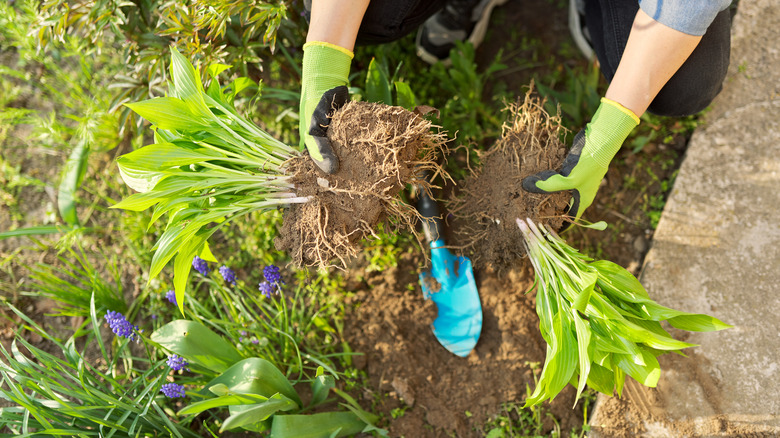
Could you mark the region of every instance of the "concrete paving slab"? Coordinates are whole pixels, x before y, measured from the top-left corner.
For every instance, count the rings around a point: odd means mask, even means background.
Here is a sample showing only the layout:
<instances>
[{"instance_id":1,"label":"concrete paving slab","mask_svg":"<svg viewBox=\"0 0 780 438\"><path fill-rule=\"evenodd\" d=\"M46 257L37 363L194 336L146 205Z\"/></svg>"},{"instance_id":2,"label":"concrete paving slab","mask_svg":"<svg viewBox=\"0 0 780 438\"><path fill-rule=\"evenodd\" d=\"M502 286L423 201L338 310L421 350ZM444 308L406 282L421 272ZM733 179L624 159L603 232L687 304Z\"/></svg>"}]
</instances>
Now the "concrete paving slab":
<instances>
[{"instance_id":1,"label":"concrete paving slab","mask_svg":"<svg viewBox=\"0 0 780 438\"><path fill-rule=\"evenodd\" d=\"M780 436L780 91L780 10L774 1L742 1L734 21L730 74L709 115L707 125L695 133L658 226L640 278L652 297L662 304L683 311L709 313L736 327L716 333L688 333L672 329L673 336L701 346L686 350L687 357L667 355L660 357L663 371L658 387L652 390L634 382L628 383L622 399L600 396L590 423L593 428L591 437L631 436L662 437Z\"/></svg>"}]
</instances>

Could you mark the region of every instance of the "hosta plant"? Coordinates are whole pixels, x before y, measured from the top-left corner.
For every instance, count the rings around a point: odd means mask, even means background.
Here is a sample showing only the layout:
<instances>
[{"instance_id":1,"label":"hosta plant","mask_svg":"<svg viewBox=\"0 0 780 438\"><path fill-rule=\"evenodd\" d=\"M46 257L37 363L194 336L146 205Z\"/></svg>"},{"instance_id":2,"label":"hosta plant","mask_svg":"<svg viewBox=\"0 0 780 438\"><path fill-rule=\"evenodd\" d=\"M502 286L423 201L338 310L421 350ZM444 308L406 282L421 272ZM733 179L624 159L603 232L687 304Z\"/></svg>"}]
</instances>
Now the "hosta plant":
<instances>
[{"instance_id":1,"label":"hosta plant","mask_svg":"<svg viewBox=\"0 0 780 438\"><path fill-rule=\"evenodd\" d=\"M211 259L205 241L225 222L256 211L309 200L295 195L292 184L281 168L284 163L298 153L295 149L275 139L238 113L231 102L246 82L235 81L226 95L215 78L226 66L213 66L208 70L214 79L208 89L204 89L197 70L173 48L170 70L172 80L169 95L126 105L154 125L155 142L118 158L120 174L127 185L139 192L125 199L112 207L138 211L154 206L151 223L167 213L169 224L157 243L149 278L156 277L170 260L174 258L174 282L178 306L183 309L185 285L195 254Z\"/></svg>"},{"instance_id":2,"label":"hosta plant","mask_svg":"<svg viewBox=\"0 0 780 438\"><path fill-rule=\"evenodd\" d=\"M183 310L184 290L194 255L213 261L206 242L211 235L226 223L255 211L288 206L278 248L291 251L295 263L327 266L331 259L338 259L343 266L348 258L356 256L361 238L375 236L374 229L381 221L413 228L416 211L397 196L407 184L429 185L412 170L438 169L434 156L445 142L446 136L431 132L431 123L404 108L350 101L334 114L327 132L340 162L339 171L329 176L320 172L308 156L274 138L239 113L232 104L235 96L248 82L239 78L223 89L216 77L228 67L217 64L206 69L213 79L207 89L203 86L197 69L173 48L169 95L127 105L153 125L155 142L118 158L118 166L125 184L138 191L113 207L139 211L154 207L150 223L168 215L167 227L156 244L149 278L155 278L170 260L174 260L174 284L178 307Z\"/></svg>"},{"instance_id":3,"label":"hosta plant","mask_svg":"<svg viewBox=\"0 0 780 438\"><path fill-rule=\"evenodd\" d=\"M711 316L678 311L660 305L652 300L642 285L630 272L616 264L605 260L594 261L567 244L555 233L532 222L518 219L517 223L521 230L536 277L536 308L540 321L541 334L548 344L546 358L537 386L525 404L531 406L553 398L569 383L577 386L577 397L586 385L609 396L616 390L620 396L626 374L646 386L656 387L661 371L657 356L669 352L676 352L695 345L673 339L660 323L665 321L675 328L692 331L713 331L732 327Z\"/></svg>"}]
</instances>

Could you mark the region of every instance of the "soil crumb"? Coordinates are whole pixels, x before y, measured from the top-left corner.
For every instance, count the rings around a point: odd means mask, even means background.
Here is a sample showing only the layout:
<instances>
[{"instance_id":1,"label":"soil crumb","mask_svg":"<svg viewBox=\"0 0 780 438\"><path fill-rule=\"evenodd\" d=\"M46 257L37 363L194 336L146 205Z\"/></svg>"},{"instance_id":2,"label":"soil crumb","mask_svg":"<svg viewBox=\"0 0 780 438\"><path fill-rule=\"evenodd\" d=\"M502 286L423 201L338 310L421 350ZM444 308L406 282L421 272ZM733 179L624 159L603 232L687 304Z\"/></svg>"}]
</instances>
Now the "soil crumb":
<instances>
[{"instance_id":1,"label":"soil crumb","mask_svg":"<svg viewBox=\"0 0 780 438\"><path fill-rule=\"evenodd\" d=\"M523 178L544 170L559 168L566 154L566 149L560 138L564 132L559 115L551 116L543 109L544 101L533 95L533 83L523 100L509 105L506 110L509 114L508 121L504 123L502 135L495 145L479 156L481 164L462 184L458 196L447 205L453 217L454 241L475 263L501 270L511 266L525 254L522 234L514 221L518 218L528 218L557 230L563 226L565 210L572 195L565 192L549 195L530 193L522 189L521 184Z\"/></svg>"},{"instance_id":2,"label":"soil crumb","mask_svg":"<svg viewBox=\"0 0 780 438\"><path fill-rule=\"evenodd\" d=\"M320 171L307 155L296 157L287 164L288 171L293 177L297 196L311 196L312 202L293 205L285 211L280 236L275 241L275 248L289 252L294 263L299 266L344 266L359 253L361 239L373 236L378 223L386 223L393 229L403 228L413 231L418 214L414 208L400 199L398 195L407 184L413 184L426 188L430 185L421 178L423 171L438 173L442 171L434 160L446 143L446 134L436 131L430 121L404 108L365 102L349 102L333 116L327 135L340 162L339 170L331 176Z\"/></svg>"}]
</instances>

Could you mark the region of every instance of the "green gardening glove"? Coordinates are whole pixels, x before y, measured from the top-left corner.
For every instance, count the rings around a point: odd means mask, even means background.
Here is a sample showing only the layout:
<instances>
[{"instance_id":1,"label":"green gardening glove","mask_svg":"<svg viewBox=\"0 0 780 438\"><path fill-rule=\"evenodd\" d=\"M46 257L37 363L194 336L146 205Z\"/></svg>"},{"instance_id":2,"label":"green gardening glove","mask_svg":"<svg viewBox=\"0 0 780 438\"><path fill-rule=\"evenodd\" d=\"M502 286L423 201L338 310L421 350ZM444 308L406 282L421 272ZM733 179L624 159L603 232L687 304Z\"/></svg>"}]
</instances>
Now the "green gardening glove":
<instances>
[{"instance_id":1,"label":"green gardening glove","mask_svg":"<svg viewBox=\"0 0 780 438\"><path fill-rule=\"evenodd\" d=\"M583 212L592 204L601 182L607 171L609 164L629 134L639 123L639 118L632 112L618 103L603 97L601 103L592 120L587 127L576 135L571 149L564 161L560 172L546 170L523 179L522 186L526 191L547 194L567 190L572 190L573 199L568 214L576 221L580 218Z\"/></svg>"},{"instance_id":2,"label":"green gardening glove","mask_svg":"<svg viewBox=\"0 0 780 438\"><path fill-rule=\"evenodd\" d=\"M321 170L327 173L335 173L338 169L338 160L327 137L327 129L333 112L345 104L349 97L347 87L350 68L353 53L346 49L326 42L308 42L303 47L302 83L299 116L299 130L301 146L305 145L311 157Z\"/></svg>"}]
</instances>

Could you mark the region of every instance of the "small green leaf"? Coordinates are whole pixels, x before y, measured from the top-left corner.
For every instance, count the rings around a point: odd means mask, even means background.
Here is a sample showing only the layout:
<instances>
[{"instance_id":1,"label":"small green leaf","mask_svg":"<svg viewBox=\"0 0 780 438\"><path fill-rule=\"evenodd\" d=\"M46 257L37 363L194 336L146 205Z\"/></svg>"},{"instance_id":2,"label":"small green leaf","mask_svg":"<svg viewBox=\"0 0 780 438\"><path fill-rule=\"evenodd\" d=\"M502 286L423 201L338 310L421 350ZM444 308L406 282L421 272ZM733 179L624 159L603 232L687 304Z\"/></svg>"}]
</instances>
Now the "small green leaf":
<instances>
[{"instance_id":1,"label":"small green leaf","mask_svg":"<svg viewBox=\"0 0 780 438\"><path fill-rule=\"evenodd\" d=\"M195 321L185 320L174 320L152 333L151 340L165 348L187 359L190 363L198 365L217 373L223 372L241 360L240 354L230 343L203 325Z\"/></svg>"},{"instance_id":2,"label":"small green leaf","mask_svg":"<svg viewBox=\"0 0 780 438\"><path fill-rule=\"evenodd\" d=\"M674 327L680 329L691 331L697 331L701 332L723 330L734 326L725 323L711 316L703 314L685 314L668 319L668 322Z\"/></svg>"},{"instance_id":3,"label":"small green leaf","mask_svg":"<svg viewBox=\"0 0 780 438\"><path fill-rule=\"evenodd\" d=\"M197 414L209 409L238 405L247 405L261 403L267 401L267 397L251 394L228 394L194 403L180 410L176 415L186 415Z\"/></svg>"},{"instance_id":4,"label":"small green leaf","mask_svg":"<svg viewBox=\"0 0 780 438\"><path fill-rule=\"evenodd\" d=\"M218 75L232 67L229 65L218 63L213 63L208 66L206 70L208 75L213 79L216 80Z\"/></svg>"},{"instance_id":5,"label":"small green leaf","mask_svg":"<svg viewBox=\"0 0 780 438\"><path fill-rule=\"evenodd\" d=\"M408 84L404 82L399 81L395 81L394 83L396 91L397 101L398 106L400 106L408 110L412 111L417 105L415 96Z\"/></svg>"},{"instance_id":6,"label":"small green leaf","mask_svg":"<svg viewBox=\"0 0 780 438\"><path fill-rule=\"evenodd\" d=\"M352 436L361 432L367 424L352 412L326 412L310 415L277 415L273 417L270 437L277 438L328 438L332 436L341 437Z\"/></svg>"},{"instance_id":7,"label":"small green leaf","mask_svg":"<svg viewBox=\"0 0 780 438\"><path fill-rule=\"evenodd\" d=\"M75 202L75 195L82 182L87 169L89 154L89 144L83 139L76 144L64 166L58 190L58 208L61 216L66 223L73 226L78 226L79 222Z\"/></svg>"},{"instance_id":8,"label":"small green leaf","mask_svg":"<svg viewBox=\"0 0 780 438\"><path fill-rule=\"evenodd\" d=\"M333 376L327 375L321 375L319 372L323 367L318 367L318 374L311 383L312 391L312 395L311 406L315 406L326 400L331 389L335 387L335 380Z\"/></svg>"},{"instance_id":9,"label":"small green leaf","mask_svg":"<svg viewBox=\"0 0 780 438\"><path fill-rule=\"evenodd\" d=\"M264 402L257 404L230 416L225 420L220 429L220 432L253 425L260 423L278 412L282 412L292 410L299 407L294 401L277 393Z\"/></svg>"},{"instance_id":10,"label":"small green leaf","mask_svg":"<svg viewBox=\"0 0 780 438\"><path fill-rule=\"evenodd\" d=\"M261 395L269 398L278 392L300 405L302 404L298 395L285 376L271 363L264 359L258 358L247 358L237 362L205 386L207 388L220 384L226 385L231 393L252 394ZM207 394L205 390L200 393Z\"/></svg>"}]
</instances>

